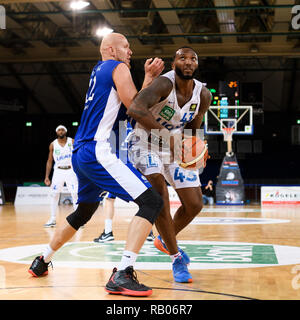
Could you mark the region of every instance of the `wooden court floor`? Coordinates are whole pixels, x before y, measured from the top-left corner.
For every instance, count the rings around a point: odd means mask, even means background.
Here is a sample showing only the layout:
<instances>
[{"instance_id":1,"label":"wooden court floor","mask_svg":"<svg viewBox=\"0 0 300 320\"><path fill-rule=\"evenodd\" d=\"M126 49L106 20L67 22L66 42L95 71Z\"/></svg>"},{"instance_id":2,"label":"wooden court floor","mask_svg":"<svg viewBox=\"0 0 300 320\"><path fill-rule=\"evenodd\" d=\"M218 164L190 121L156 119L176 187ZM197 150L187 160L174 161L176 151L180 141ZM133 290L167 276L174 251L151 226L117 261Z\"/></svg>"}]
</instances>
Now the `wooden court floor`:
<instances>
[{"instance_id":1,"label":"wooden court floor","mask_svg":"<svg viewBox=\"0 0 300 320\"><path fill-rule=\"evenodd\" d=\"M274 207L263 209L259 206L230 207L214 206L205 206L203 212L199 214L195 221L178 235L179 243L191 257L190 271L193 277L193 284L178 284L173 282L170 259L166 255L158 253L151 242L146 243L137 267L139 281L153 287L153 295L147 299L160 300L168 299L183 300L212 300L277 299L300 299L300 207ZM57 252L53 261L53 270L49 268L49 275L42 278L33 278L27 271L32 259L50 241L55 229L44 229L43 225L49 217L50 206L26 206L16 207L9 204L0 207L0 300L12 299L75 300L99 300L133 299L129 297L108 295L103 289L111 273L112 267L118 263L124 244L128 224L135 211L131 209L117 209L113 224L115 241L108 244L96 244L92 242L103 230L104 223L101 206L84 229L80 229L68 245ZM59 206L58 224L71 212L72 206Z\"/></svg>"}]
</instances>

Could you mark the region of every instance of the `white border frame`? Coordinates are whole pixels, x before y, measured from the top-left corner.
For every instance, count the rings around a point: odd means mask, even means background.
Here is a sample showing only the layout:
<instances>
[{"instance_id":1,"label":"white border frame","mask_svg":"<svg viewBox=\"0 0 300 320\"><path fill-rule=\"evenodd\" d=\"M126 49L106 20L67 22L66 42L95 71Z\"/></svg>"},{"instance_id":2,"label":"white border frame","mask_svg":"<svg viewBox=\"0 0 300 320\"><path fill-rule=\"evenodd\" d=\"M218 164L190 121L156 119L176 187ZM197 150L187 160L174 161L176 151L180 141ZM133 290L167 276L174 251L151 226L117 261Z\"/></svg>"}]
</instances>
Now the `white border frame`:
<instances>
[{"instance_id":1,"label":"white border frame","mask_svg":"<svg viewBox=\"0 0 300 320\"><path fill-rule=\"evenodd\" d=\"M208 114L209 112L214 114L214 116L216 116L214 112L210 110L212 110L224 108L229 109L239 109L246 110L248 109L250 113L250 120L251 132L239 131L234 131L233 134L246 135L252 135L253 133L253 107L251 106L210 106L208 110L205 115L204 130L204 134L209 135L223 135L223 132L221 131L207 131L208 123ZM242 114L239 119L235 119L238 121L242 116ZM218 120L221 124L221 120L219 119Z\"/></svg>"}]
</instances>

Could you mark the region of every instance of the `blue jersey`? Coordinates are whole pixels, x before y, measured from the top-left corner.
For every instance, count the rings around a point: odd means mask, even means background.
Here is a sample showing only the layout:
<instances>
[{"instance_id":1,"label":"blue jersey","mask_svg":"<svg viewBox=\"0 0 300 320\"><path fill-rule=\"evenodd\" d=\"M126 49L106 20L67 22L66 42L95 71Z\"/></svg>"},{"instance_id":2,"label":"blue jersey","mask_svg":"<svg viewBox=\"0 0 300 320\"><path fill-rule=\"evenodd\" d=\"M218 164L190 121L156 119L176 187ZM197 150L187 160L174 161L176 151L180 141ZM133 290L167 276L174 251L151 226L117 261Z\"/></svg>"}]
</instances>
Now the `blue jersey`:
<instances>
[{"instance_id":1,"label":"blue jersey","mask_svg":"<svg viewBox=\"0 0 300 320\"><path fill-rule=\"evenodd\" d=\"M113 70L122 62L113 60L108 60L106 61L99 61L92 71L90 79L89 86L86 96L84 111L83 111L79 127L75 137L74 146L74 151L78 150L83 144L89 141L106 141L110 138L112 131L118 136L119 124L119 120L126 120L126 108L122 104L117 92L112 76Z\"/></svg>"},{"instance_id":2,"label":"blue jersey","mask_svg":"<svg viewBox=\"0 0 300 320\"><path fill-rule=\"evenodd\" d=\"M94 68L91 75L83 113L82 112L81 122L75 137L72 159L72 164L78 180L78 202L90 203L102 201L104 193L109 192L118 197L126 201L130 201L134 200L147 190L151 185L133 165L127 161L127 150L122 150L120 139L123 141L122 135L126 137L126 124L123 120L127 118L126 113L126 109L122 104L113 81L112 75L113 71L121 62L113 60L100 61ZM124 162L119 156L121 151L125 151ZM115 146L111 142L113 135L115 138Z\"/></svg>"}]
</instances>

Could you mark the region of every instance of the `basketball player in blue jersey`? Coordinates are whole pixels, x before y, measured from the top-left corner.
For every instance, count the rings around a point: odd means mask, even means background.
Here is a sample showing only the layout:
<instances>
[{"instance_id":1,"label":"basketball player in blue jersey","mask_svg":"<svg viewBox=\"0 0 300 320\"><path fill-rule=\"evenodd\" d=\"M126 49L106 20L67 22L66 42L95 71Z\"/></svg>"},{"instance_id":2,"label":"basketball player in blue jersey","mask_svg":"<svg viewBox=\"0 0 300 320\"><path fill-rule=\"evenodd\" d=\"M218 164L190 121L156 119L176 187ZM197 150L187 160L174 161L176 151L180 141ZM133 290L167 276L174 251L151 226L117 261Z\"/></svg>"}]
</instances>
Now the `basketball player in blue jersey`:
<instances>
[{"instance_id":1,"label":"basketball player in blue jersey","mask_svg":"<svg viewBox=\"0 0 300 320\"><path fill-rule=\"evenodd\" d=\"M173 277L176 282L192 282L192 277L187 268L190 259L186 253L177 246L176 235L192 221L202 208L202 196L198 170L192 171L182 168L176 161L167 162L163 159L170 159L170 148L167 141L155 139L146 140L140 135L138 130L147 130L150 138L154 133L149 131L148 121L153 118L156 122L155 128L167 131L172 138L177 135L181 136L184 129L191 129L190 134L196 135L196 130L200 128L203 118L211 103L211 92L200 82L193 78L198 66L198 57L194 50L188 47L182 47L177 50L173 61L172 70L154 80L152 84L140 92L135 98L128 110L128 115L137 121L135 125L129 146L129 155L136 168L142 173L163 198L164 202L164 207L155 223L157 229L160 234L154 241L154 245L161 251L169 254L172 260ZM176 212L173 221L170 212L169 196L166 181L176 190L182 204ZM161 150L153 148L151 141L156 141L167 148ZM170 142L171 150L175 141L171 138Z\"/></svg>"},{"instance_id":2,"label":"basketball player in blue jersey","mask_svg":"<svg viewBox=\"0 0 300 320\"><path fill-rule=\"evenodd\" d=\"M153 189L149 183L131 163L124 163L117 157L119 147L113 154L109 140L111 135L117 135L119 120L123 120L126 115L126 110L130 105L137 92L130 73L130 61L132 53L126 38L122 34L113 33L104 37L101 43L100 50L102 58L94 68L92 72L80 124L75 139L72 160L73 167L78 179L78 208L66 218L65 225L57 230L53 238L41 257L35 257L29 271L34 277L48 274L48 265L55 252L76 233L78 229L89 221L103 198L102 195L107 191L126 201L134 201L140 208L129 225L126 246L118 269L115 267L105 289L108 293L135 296L148 296L152 294L152 289L138 282L136 274L133 267L138 254L163 206L163 201L158 192ZM163 60L156 58L154 60L148 59L145 64L145 76L143 87L147 86L160 74L164 67ZM151 128L154 122L150 121L146 124Z\"/></svg>"}]
</instances>

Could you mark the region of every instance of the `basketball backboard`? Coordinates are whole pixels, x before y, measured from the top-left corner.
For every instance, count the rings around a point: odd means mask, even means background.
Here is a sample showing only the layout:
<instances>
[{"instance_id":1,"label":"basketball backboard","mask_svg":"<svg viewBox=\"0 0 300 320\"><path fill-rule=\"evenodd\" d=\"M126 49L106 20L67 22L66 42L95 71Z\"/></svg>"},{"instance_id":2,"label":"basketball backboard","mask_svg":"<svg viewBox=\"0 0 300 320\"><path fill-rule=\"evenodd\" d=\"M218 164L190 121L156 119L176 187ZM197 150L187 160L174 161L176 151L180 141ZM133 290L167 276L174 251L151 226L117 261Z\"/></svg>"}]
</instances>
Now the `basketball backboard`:
<instances>
[{"instance_id":1,"label":"basketball backboard","mask_svg":"<svg viewBox=\"0 0 300 320\"><path fill-rule=\"evenodd\" d=\"M211 106L208 110L205 115L204 132L207 135L214 135L218 134L222 135L224 128L234 128L233 134L249 135L253 134L253 117L252 106Z\"/></svg>"}]
</instances>

